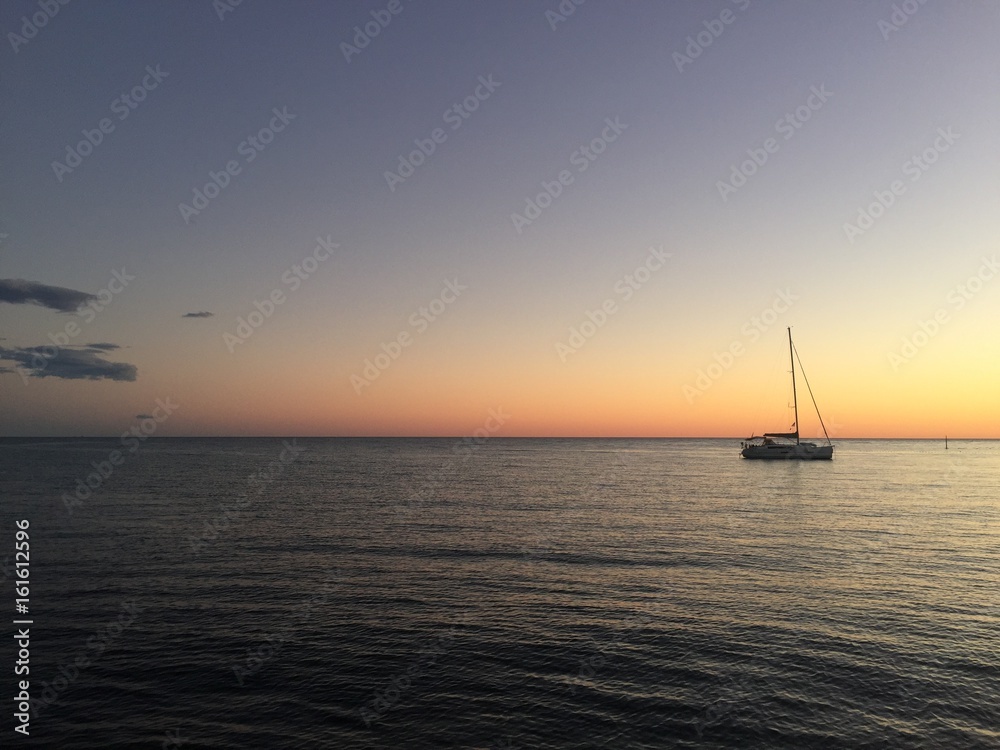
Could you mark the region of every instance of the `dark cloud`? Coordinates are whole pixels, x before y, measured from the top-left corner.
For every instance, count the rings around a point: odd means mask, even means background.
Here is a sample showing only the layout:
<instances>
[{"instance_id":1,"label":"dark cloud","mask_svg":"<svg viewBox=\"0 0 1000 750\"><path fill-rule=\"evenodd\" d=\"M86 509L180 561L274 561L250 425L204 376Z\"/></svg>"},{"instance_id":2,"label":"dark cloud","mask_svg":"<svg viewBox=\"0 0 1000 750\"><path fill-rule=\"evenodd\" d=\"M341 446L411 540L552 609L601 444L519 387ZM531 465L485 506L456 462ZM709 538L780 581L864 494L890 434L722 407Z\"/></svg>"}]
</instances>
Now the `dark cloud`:
<instances>
[{"instance_id":1,"label":"dark cloud","mask_svg":"<svg viewBox=\"0 0 1000 750\"><path fill-rule=\"evenodd\" d=\"M0 279L0 302L5 302L13 304L34 304L46 307L61 312L72 312L87 302L98 299L95 295L67 288L47 285L22 279Z\"/></svg>"},{"instance_id":2,"label":"dark cloud","mask_svg":"<svg viewBox=\"0 0 1000 750\"><path fill-rule=\"evenodd\" d=\"M56 377L66 379L110 380L131 382L137 379L137 366L127 363L111 362L103 358L106 348L119 348L111 343L100 346L72 347L39 346L16 349L0 348L0 359L15 362L33 378Z\"/></svg>"},{"instance_id":3,"label":"dark cloud","mask_svg":"<svg viewBox=\"0 0 1000 750\"><path fill-rule=\"evenodd\" d=\"M115 350L121 348L119 345L111 343L89 343L85 345L86 348L103 350L106 351L110 351Z\"/></svg>"},{"instance_id":4,"label":"dark cloud","mask_svg":"<svg viewBox=\"0 0 1000 750\"><path fill-rule=\"evenodd\" d=\"M148 414L139 414L135 415L136 420L137 419L154 419L156 418L152 415Z\"/></svg>"},{"instance_id":5,"label":"dark cloud","mask_svg":"<svg viewBox=\"0 0 1000 750\"><path fill-rule=\"evenodd\" d=\"M186 313L181 317L188 318L206 318L214 316L214 313L206 311L201 311L199 312L192 312Z\"/></svg>"}]
</instances>

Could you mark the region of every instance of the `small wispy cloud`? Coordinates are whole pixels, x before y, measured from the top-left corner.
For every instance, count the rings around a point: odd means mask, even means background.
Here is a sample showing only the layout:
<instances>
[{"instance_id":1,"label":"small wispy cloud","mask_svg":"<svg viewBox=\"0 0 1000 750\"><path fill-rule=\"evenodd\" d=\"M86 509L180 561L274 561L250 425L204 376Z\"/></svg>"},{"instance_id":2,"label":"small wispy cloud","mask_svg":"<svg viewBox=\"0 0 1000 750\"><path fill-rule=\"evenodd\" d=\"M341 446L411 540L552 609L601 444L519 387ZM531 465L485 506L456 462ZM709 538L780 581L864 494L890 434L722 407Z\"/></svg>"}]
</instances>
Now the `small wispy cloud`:
<instances>
[{"instance_id":1,"label":"small wispy cloud","mask_svg":"<svg viewBox=\"0 0 1000 750\"><path fill-rule=\"evenodd\" d=\"M152 415L148 414L139 414L135 415L136 420L137 419L154 419L156 418Z\"/></svg>"},{"instance_id":2,"label":"small wispy cloud","mask_svg":"<svg viewBox=\"0 0 1000 750\"><path fill-rule=\"evenodd\" d=\"M22 279L0 279L0 302L6 302L12 304L35 304L61 312L73 312L85 303L98 299L95 295L72 289L48 285Z\"/></svg>"},{"instance_id":3,"label":"small wispy cloud","mask_svg":"<svg viewBox=\"0 0 1000 750\"><path fill-rule=\"evenodd\" d=\"M204 318L213 317L214 313L207 311L201 311L199 312L192 312L186 313L181 317L188 318Z\"/></svg>"}]
</instances>

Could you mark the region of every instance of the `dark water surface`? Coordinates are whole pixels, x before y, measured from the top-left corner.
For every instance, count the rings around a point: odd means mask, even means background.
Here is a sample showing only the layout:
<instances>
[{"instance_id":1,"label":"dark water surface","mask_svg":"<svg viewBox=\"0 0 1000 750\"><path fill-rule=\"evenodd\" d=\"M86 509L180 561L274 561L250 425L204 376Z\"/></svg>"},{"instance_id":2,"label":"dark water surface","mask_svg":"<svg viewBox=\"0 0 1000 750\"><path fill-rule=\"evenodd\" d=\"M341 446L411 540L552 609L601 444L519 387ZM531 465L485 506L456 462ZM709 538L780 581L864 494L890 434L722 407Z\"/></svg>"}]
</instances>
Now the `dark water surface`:
<instances>
[{"instance_id":1,"label":"dark water surface","mask_svg":"<svg viewBox=\"0 0 1000 750\"><path fill-rule=\"evenodd\" d=\"M479 446L457 440L281 439L150 439L116 467L108 459L118 440L0 440L4 612L13 613L14 520L30 519L31 694L37 705L27 746L67 748L164 747L205 748L999 748L1000 739L1000 443L899 441L840 440L834 462L751 462L738 458L739 440L541 440L493 438ZM13 735L13 638L2 646L5 748ZM99 488L75 487L108 461Z\"/></svg>"}]
</instances>

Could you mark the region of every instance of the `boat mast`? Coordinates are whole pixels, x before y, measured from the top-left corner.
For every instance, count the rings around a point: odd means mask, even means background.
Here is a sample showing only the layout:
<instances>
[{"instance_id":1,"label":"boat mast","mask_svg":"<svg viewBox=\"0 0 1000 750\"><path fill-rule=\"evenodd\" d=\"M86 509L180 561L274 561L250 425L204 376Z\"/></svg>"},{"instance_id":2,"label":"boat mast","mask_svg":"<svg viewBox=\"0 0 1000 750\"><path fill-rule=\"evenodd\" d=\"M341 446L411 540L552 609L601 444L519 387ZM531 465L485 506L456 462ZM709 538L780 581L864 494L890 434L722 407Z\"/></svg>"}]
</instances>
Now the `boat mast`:
<instances>
[{"instance_id":1,"label":"boat mast","mask_svg":"<svg viewBox=\"0 0 1000 750\"><path fill-rule=\"evenodd\" d=\"M795 432L796 444L799 445L799 430L797 404L797 396L795 380L794 353L791 334L791 327L788 327L789 344L793 391L793 398L795 425Z\"/></svg>"}]
</instances>

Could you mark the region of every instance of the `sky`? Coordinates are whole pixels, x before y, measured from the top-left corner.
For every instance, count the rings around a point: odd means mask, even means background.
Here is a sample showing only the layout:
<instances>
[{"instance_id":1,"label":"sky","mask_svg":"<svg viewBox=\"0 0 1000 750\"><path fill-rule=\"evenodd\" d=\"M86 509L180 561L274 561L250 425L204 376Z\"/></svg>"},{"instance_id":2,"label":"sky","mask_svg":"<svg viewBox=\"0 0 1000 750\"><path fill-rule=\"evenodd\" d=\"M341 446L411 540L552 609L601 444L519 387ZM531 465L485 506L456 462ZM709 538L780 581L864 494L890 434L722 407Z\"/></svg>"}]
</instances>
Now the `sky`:
<instances>
[{"instance_id":1,"label":"sky","mask_svg":"<svg viewBox=\"0 0 1000 750\"><path fill-rule=\"evenodd\" d=\"M845 2L555 2L387 0L371 2L10 2L0 8L0 144L0 436L161 435L464 436L745 436L791 429L788 332L790 328L830 437L1000 437L1000 305L999 1ZM821 432L800 378L800 428L804 436Z\"/></svg>"}]
</instances>

